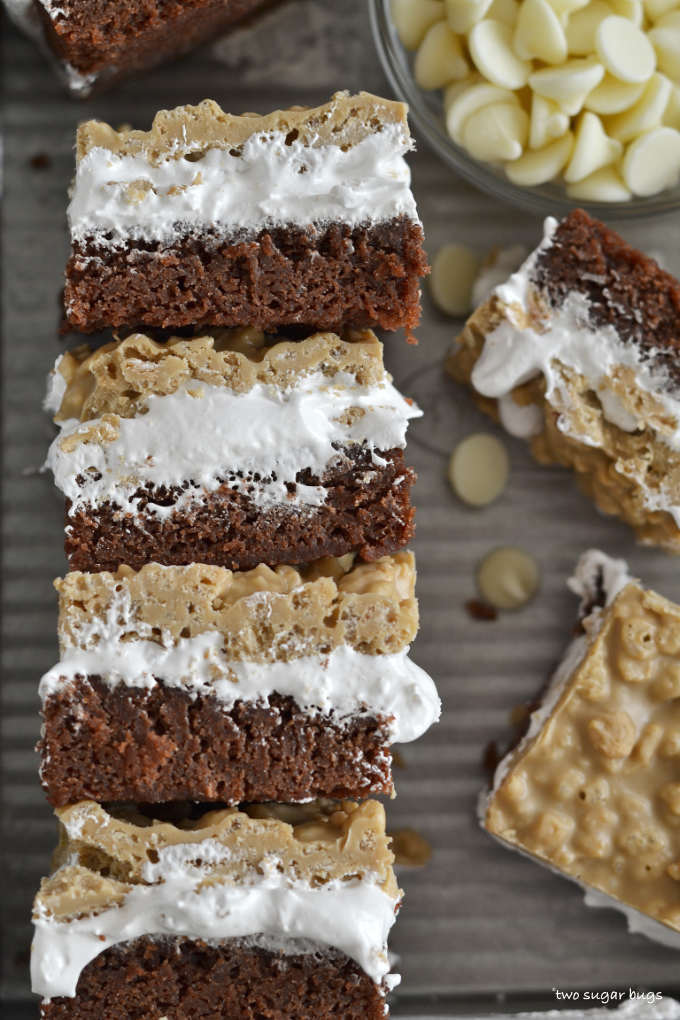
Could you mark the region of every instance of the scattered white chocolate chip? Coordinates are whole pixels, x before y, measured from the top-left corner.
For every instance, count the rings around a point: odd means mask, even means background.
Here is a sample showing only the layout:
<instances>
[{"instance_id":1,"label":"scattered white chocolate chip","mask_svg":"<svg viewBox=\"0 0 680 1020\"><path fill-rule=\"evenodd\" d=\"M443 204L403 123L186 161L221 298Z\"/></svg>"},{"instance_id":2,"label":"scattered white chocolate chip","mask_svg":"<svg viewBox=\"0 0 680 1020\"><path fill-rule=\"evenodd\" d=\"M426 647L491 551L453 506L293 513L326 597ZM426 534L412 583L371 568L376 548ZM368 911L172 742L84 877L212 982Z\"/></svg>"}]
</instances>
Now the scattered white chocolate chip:
<instances>
[{"instance_id":1,"label":"scattered white chocolate chip","mask_svg":"<svg viewBox=\"0 0 680 1020\"><path fill-rule=\"evenodd\" d=\"M513 39L514 50L520 58L527 60L537 59L553 65L563 62L567 56L567 42L564 30L559 18L547 0L522 0L517 19Z\"/></svg>"},{"instance_id":2,"label":"scattered white chocolate chip","mask_svg":"<svg viewBox=\"0 0 680 1020\"><path fill-rule=\"evenodd\" d=\"M576 11L586 6L591 0L550 0L551 5L560 18L565 20Z\"/></svg>"},{"instance_id":3,"label":"scattered white chocolate chip","mask_svg":"<svg viewBox=\"0 0 680 1020\"><path fill-rule=\"evenodd\" d=\"M659 70L676 81L680 78L680 28L673 26L663 27L659 26L649 31L649 37L656 53Z\"/></svg>"},{"instance_id":4,"label":"scattered white chocolate chip","mask_svg":"<svg viewBox=\"0 0 680 1020\"><path fill-rule=\"evenodd\" d=\"M529 127L529 117L521 107L514 103L495 103L477 110L466 121L463 128L463 145L474 158L488 162L514 160L520 157L527 142Z\"/></svg>"},{"instance_id":5,"label":"scattered white chocolate chip","mask_svg":"<svg viewBox=\"0 0 680 1020\"><path fill-rule=\"evenodd\" d=\"M466 316L471 311L471 298L472 288L480 266L481 258L469 248L461 244L446 244L435 255L429 280L430 292L435 303L439 309L449 315L456 317Z\"/></svg>"},{"instance_id":6,"label":"scattered white chocolate chip","mask_svg":"<svg viewBox=\"0 0 680 1020\"><path fill-rule=\"evenodd\" d=\"M457 33L465 34L480 20L485 16L491 4L491 0L446 0L446 13L450 27Z\"/></svg>"},{"instance_id":7,"label":"scattered white chocolate chip","mask_svg":"<svg viewBox=\"0 0 680 1020\"><path fill-rule=\"evenodd\" d=\"M566 190L569 197L580 201L605 202L621 202L629 200L632 194L625 184L617 170L613 167L604 167L576 183L568 185Z\"/></svg>"},{"instance_id":8,"label":"scattered white chocolate chip","mask_svg":"<svg viewBox=\"0 0 680 1020\"><path fill-rule=\"evenodd\" d=\"M591 112L583 112L580 117L570 160L563 173L565 182L572 183L581 180L618 159L622 152L622 143L607 136L598 116Z\"/></svg>"},{"instance_id":9,"label":"scattered white chocolate chip","mask_svg":"<svg viewBox=\"0 0 680 1020\"><path fill-rule=\"evenodd\" d=\"M505 103L520 103L514 92L486 83L478 83L454 93L450 91L446 108L446 124L449 135L455 142L462 143L462 131L466 120L478 109L498 102Z\"/></svg>"},{"instance_id":10,"label":"scattered white chocolate chip","mask_svg":"<svg viewBox=\"0 0 680 1020\"><path fill-rule=\"evenodd\" d=\"M406 49L415 50L421 43L428 29L438 21L443 20L445 16L444 0L391 0L391 13L398 35Z\"/></svg>"},{"instance_id":11,"label":"scattered white chocolate chip","mask_svg":"<svg viewBox=\"0 0 680 1020\"><path fill-rule=\"evenodd\" d=\"M500 87L513 90L523 87L527 82L531 69L531 63L518 57L513 50L512 43L513 33L511 28L505 23L491 19L484 19L473 26L468 37L468 44L471 57L478 70L490 81Z\"/></svg>"},{"instance_id":12,"label":"scattered white chocolate chip","mask_svg":"<svg viewBox=\"0 0 680 1020\"><path fill-rule=\"evenodd\" d=\"M518 0L494 0L488 10L488 17L495 20L500 21L512 27L515 23L518 14L519 6Z\"/></svg>"},{"instance_id":13,"label":"scattered white chocolate chip","mask_svg":"<svg viewBox=\"0 0 680 1020\"><path fill-rule=\"evenodd\" d=\"M540 149L555 139L563 136L569 130L569 118L554 101L532 92L529 139L529 148L534 149Z\"/></svg>"},{"instance_id":14,"label":"scattered white chocolate chip","mask_svg":"<svg viewBox=\"0 0 680 1020\"><path fill-rule=\"evenodd\" d=\"M613 15L604 19L598 26L595 38L595 48L600 60L608 72L622 81L640 83L647 81L655 70L656 58L654 47L645 33L630 21L623 17Z\"/></svg>"},{"instance_id":15,"label":"scattered white chocolate chip","mask_svg":"<svg viewBox=\"0 0 680 1020\"><path fill-rule=\"evenodd\" d=\"M670 97L671 91L671 82L664 76L655 72L646 85L641 96L633 105L623 112L606 119L605 128L610 136L624 143L628 142L654 127L659 125Z\"/></svg>"},{"instance_id":16,"label":"scattered white chocolate chip","mask_svg":"<svg viewBox=\"0 0 680 1020\"><path fill-rule=\"evenodd\" d=\"M663 113L663 124L680 130L680 86L672 84L670 97Z\"/></svg>"},{"instance_id":17,"label":"scattered white chocolate chip","mask_svg":"<svg viewBox=\"0 0 680 1020\"><path fill-rule=\"evenodd\" d=\"M414 76L417 83L425 90L433 90L465 77L470 69L459 38L451 29L446 21L442 21L434 24L428 29L415 57L414 68Z\"/></svg>"},{"instance_id":18,"label":"scattered white chocolate chip","mask_svg":"<svg viewBox=\"0 0 680 1020\"><path fill-rule=\"evenodd\" d=\"M652 21L656 21L677 6L677 0L643 0L643 4L646 16Z\"/></svg>"},{"instance_id":19,"label":"scattered white chocolate chip","mask_svg":"<svg viewBox=\"0 0 680 1020\"><path fill-rule=\"evenodd\" d=\"M627 19L638 27L642 26L644 18L642 0L608 0L613 13Z\"/></svg>"},{"instance_id":20,"label":"scattered white chocolate chip","mask_svg":"<svg viewBox=\"0 0 680 1020\"><path fill-rule=\"evenodd\" d=\"M585 101L585 108L601 115L618 113L629 108L640 98L644 89L644 83L634 83L624 82L606 73L599 85L589 93Z\"/></svg>"},{"instance_id":21,"label":"scattered white chocolate chip","mask_svg":"<svg viewBox=\"0 0 680 1020\"><path fill-rule=\"evenodd\" d=\"M649 196L676 185L680 179L680 132L670 127L657 127L637 138L628 148L622 163L622 175L625 183L632 193L639 196Z\"/></svg>"},{"instance_id":22,"label":"scattered white chocolate chip","mask_svg":"<svg viewBox=\"0 0 680 1020\"><path fill-rule=\"evenodd\" d=\"M573 135L569 132L561 138L538 150L528 150L518 160L505 164L505 172L509 179L515 184L522 186L535 186L551 180L561 172L569 159L573 143Z\"/></svg>"},{"instance_id":23,"label":"scattered white chocolate chip","mask_svg":"<svg viewBox=\"0 0 680 1020\"><path fill-rule=\"evenodd\" d=\"M506 486L509 473L509 458L505 447L499 439L489 433L476 433L467 437L457 445L450 457L448 475L451 486L458 497L468 505L476 507L486 506L498 498Z\"/></svg>"},{"instance_id":24,"label":"scattered white chocolate chip","mask_svg":"<svg viewBox=\"0 0 680 1020\"><path fill-rule=\"evenodd\" d=\"M511 547L502 547L492 551L480 563L477 574L477 585L483 598L497 608L505 610L517 609L526 604L535 594L538 589L540 577L538 565L532 556L520 549Z\"/></svg>"}]
</instances>

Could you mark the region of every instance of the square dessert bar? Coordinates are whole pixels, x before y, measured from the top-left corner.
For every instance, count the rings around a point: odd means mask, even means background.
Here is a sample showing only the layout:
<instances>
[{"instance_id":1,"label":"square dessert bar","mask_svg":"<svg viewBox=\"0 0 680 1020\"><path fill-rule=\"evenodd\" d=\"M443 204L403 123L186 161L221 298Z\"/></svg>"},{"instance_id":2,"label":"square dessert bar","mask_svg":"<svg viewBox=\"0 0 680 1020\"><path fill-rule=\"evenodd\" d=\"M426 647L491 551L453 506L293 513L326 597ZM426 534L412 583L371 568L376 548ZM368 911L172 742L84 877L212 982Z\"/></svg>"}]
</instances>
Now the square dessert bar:
<instances>
[{"instance_id":1,"label":"square dessert bar","mask_svg":"<svg viewBox=\"0 0 680 1020\"><path fill-rule=\"evenodd\" d=\"M392 792L390 743L417 739L439 716L439 701L432 680L407 655L418 626L413 555L404 552L369 564L352 565L352 558L323 560L304 569L261 566L244 574L199 564L185 567L144 566L137 574L124 566L116 573L72 573L55 583L60 595L59 631L61 660L41 681L44 725L40 744L42 781L51 804L62 806L79 800L161 802L181 800L233 803L262 800L300 802L317 797L357 797Z\"/></svg>"},{"instance_id":2,"label":"square dessert bar","mask_svg":"<svg viewBox=\"0 0 680 1020\"><path fill-rule=\"evenodd\" d=\"M626 913L629 929L680 949L680 607L630 579L625 564L593 551L583 555L570 586L583 597L581 632L571 644L521 742L498 765L491 793L482 802L482 824L496 838L582 885L588 906L613 906Z\"/></svg>"},{"instance_id":3,"label":"square dessert bar","mask_svg":"<svg viewBox=\"0 0 680 1020\"><path fill-rule=\"evenodd\" d=\"M43 997L41 1017L90 1020L94 1017L193 1020L197 1018L277 1017L283 1020L311 1020L334 1017L380 1020L387 1014L385 995L400 979L390 973L386 942L402 898L392 869L393 859L382 806L372 800L360 805L346 802L293 809L280 805L251 806L243 810L223 809L165 822L132 810L109 811L89 800L57 812L62 833L51 876L44 880L34 903L35 934L32 949L32 990Z\"/></svg>"},{"instance_id":4,"label":"square dessert bar","mask_svg":"<svg viewBox=\"0 0 680 1020\"><path fill-rule=\"evenodd\" d=\"M528 439L537 461L572 467L582 487L602 511L619 516L634 528L642 542L680 550L680 283L598 221L577 209L561 222L546 220L544 240L522 265L470 318L448 361L451 376L471 385L482 409L500 421L509 433Z\"/></svg>"},{"instance_id":5,"label":"square dessert bar","mask_svg":"<svg viewBox=\"0 0 680 1020\"><path fill-rule=\"evenodd\" d=\"M59 61L70 93L81 97L124 76L148 69L184 53L266 6L271 6L275 0L146 0L142 7L134 0L5 0L10 15L32 35L43 38Z\"/></svg>"},{"instance_id":6,"label":"square dessert bar","mask_svg":"<svg viewBox=\"0 0 680 1020\"><path fill-rule=\"evenodd\" d=\"M69 326L84 333L110 327L256 326L265 329L290 325L329 329L351 326L413 329L419 320L420 279L427 271L422 232L410 186L410 174L404 156L412 147L404 105L363 93L353 96L343 91L321 107L232 116L211 101L157 113L151 131L117 130L102 122L88 121L78 129L76 174L69 211L72 251L66 270L65 307Z\"/></svg>"},{"instance_id":7,"label":"square dessert bar","mask_svg":"<svg viewBox=\"0 0 680 1020\"><path fill-rule=\"evenodd\" d=\"M276 341L251 328L187 340L175 339L160 344L140 334L90 352L87 346L58 358L46 403L55 411L60 433L51 446L47 462L67 500L65 547L71 570L114 570L123 563L138 569L148 562L177 565L199 562L243 570L260 564L297 563L356 551L368 561L404 548L414 533L414 513L409 492L416 475L403 462L407 422L422 413L396 391L382 363L382 346L371 331L356 332L344 338L320 332L300 341Z\"/></svg>"}]
</instances>

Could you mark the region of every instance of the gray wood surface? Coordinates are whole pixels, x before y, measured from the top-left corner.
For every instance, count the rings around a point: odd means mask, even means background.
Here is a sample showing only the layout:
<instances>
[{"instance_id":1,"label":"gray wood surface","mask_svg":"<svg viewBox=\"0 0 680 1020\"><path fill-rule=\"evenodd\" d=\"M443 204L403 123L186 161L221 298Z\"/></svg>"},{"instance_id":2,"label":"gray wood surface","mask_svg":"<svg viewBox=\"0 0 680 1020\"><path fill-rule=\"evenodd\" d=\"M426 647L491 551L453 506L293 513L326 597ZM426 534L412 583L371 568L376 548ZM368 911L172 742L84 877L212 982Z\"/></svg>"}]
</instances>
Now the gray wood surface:
<instances>
[{"instance_id":1,"label":"gray wood surface","mask_svg":"<svg viewBox=\"0 0 680 1020\"><path fill-rule=\"evenodd\" d=\"M678 560L636 547L626 527L600 516L577 491L568 474L534 466L521 442L508 441L513 471L504 498L483 513L466 510L455 501L446 482L446 458L457 440L474 428L492 429L473 407L468 395L442 376L441 361L458 325L435 312L427 296L418 348L407 347L401 336L387 338L387 361L397 381L428 413L412 429L408 456L419 472L417 553L422 626L414 657L436 677L446 707L441 724L422 740L403 749L405 767L397 771L398 798L387 806L391 827L414 826L434 845L430 866L400 875L407 896L392 942L404 978L395 1014L411 1015L420 1003L439 1000L437 1012L531 1000L555 1005L553 988L603 989L641 985L657 990L680 985L677 954L626 933L623 920L609 911L587 911L576 888L493 844L477 827L473 806L484 779L481 761L487 742L506 733L510 708L533 695L560 654L571 628L575 606L563 583L580 551L594 545L630 558L635 571L664 594L680 600ZM237 35L81 105L66 99L50 68L29 42L5 26L2 47L5 194L2 213L2 474L3 604L2 744L4 995L27 999L30 903L54 842L55 826L37 779L38 679L56 658L56 603L50 580L65 569L61 546L62 507L47 477L37 473L53 431L40 406L46 373L65 342L58 337L60 287L67 248L64 214L76 123L89 116L145 127L157 109L212 96L234 113L323 100L336 88L390 91L374 54L364 0L307 0L245 35ZM486 251L494 245L537 241L539 221L495 203L461 183L423 147L412 158L414 186L432 255L443 242L458 239ZM463 605L474 593L474 566L489 547L519 543L537 554L543 573L541 595L525 610L490 623L471 622ZM624 227L624 233L636 244L659 253L679 273L678 216ZM44 153L50 165L36 170L30 160Z\"/></svg>"}]
</instances>

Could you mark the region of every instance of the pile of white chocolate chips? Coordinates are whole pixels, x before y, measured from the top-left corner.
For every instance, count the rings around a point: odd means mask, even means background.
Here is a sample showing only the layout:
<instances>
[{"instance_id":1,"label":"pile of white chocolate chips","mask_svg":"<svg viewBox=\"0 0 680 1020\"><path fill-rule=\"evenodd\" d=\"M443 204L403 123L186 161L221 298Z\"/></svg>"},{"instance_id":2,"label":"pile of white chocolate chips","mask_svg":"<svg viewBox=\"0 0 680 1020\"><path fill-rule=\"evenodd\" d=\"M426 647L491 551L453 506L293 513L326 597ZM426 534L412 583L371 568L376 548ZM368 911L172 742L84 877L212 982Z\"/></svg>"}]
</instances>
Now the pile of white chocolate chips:
<instances>
[{"instance_id":1,"label":"pile of white chocolate chips","mask_svg":"<svg viewBox=\"0 0 680 1020\"><path fill-rule=\"evenodd\" d=\"M391 0L393 20L404 47L415 51L413 71L417 84L425 90L444 89L444 111L448 135L476 160L502 166L513 184L532 187L562 178L570 198L588 201L617 202L654 195L676 185L680 177L680 0Z\"/></svg>"}]
</instances>

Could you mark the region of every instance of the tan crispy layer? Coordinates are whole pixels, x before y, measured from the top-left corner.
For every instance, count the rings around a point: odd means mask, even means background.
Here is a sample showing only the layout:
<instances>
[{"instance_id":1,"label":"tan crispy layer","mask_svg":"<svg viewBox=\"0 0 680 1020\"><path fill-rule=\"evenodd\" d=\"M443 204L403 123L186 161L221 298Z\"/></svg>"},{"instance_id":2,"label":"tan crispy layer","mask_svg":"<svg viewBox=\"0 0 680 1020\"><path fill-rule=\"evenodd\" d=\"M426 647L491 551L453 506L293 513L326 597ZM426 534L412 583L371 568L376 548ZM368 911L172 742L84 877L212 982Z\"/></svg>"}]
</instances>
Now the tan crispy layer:
<instances>
[{"instance_id":1,"label":"tan crispy layer","mask_svg":"<svg viewBox=\"0 0 680 1020\"><path fill-rule=\"evenodd\" d=\"M61 647L95 647L98 642L110 640L113 627L120 642L147 638L165 646L210 630L223 634L226 657L239 660L276 661L329 652L344 643L367 655L398 652L413 641L418 628L418 611L415 596L415 565L412 553L402 552L372 562L353 565L353 556L322 560L300 569L287 566L260 567L237 574L225 568L195 564L184 567L164 567L150 563L137 572L123 565L116 573L70 573L54 582L59 594L59 635Z\"/></svg>"},{"instance_id":2,"label":"tan crispy layer","mask_svg":"<svg viewBox=\"0 0 680 1020\"><path fill-rule=\"evenodd\" d=\"M632 371L621 366L611 376L610 387L624 405L632 406L650 426L634 433L624 431L606 419L601 405L585 377L562 365L561 370L568 399L558 407L546 402L544 379L538 377L514 389L511 394L519 405L534 404L542 410L543 430L530 440L532 454L541 464L558 464L575 470L580 486L603 512L620 517L633 527L643 542L680 552L680 532L671 514L661 510L652 510L646 505L642 484L651 492L680 504L680 456L654 434L653 428L662 433L669 428L663 409L653 396L638 389ZM471 385L478 407L498 421L497 401L477 394L470 382L473 368L482 351L486 337L506 318L506 311L499 299L491 298L469 319L446 364L447 371L455 380ZM561 418L572 435L557 426ZM535 322L545 313L537 305ZM574 436L588 436L590 445Z\"/></svg>"},{"instance_id":3,"label":"tan crispy layer","mask_svg":"<svg viewBox=\"0 0 680 1020\"><path fill-rule=\"evenodd\" d=\"M60 824L60 842L53 860L54 874L43 881L35 903L35 912L44 912L58 920L67 920L119 904L135 884L149 884L143 873L149 862L159 864L162 873L163 850L177 845L195 847L195 853L186 858L203 871L199 885L241 882L272 861L292 879L320 885L326 882L374 875L385 892L396 899L400 895L392 867L394 859L385 830L384 808L377 802L331 802L291 807L276 805L254 805L241 810L234 808L211 811L194 820L185 819L174 823L150 819L132 810L113 812L90 800L56 811ZM202 848L203 841L210 841L210 853L203 858ZM223 858L215 851L215 843L225 849Z\"/></svg>"},{"instance_id":4,"label":"tan crispy layer","mask_svg":"<svg viewBox=\"0 0 680 1020\"><path fill-rule=\"evenodd\" d=\"M236 149L255 133L284 132L293 140L297 140L313 148L331 144L346 147L354 145L381 128L382 124L401 124L408 138L407 108L404 104L383 99L365 92L354 95L337 91L328 103L316 108L295 107L261 116L253 113L234 115L224 112L214 100L205 100L196 106L183 106L157 113L150 131L130 130L115 131L110 125L100 121L88 121L79 127L77 135L77 161L81 160L93 148L102 147L118 155L142 156L153 164L168 158L182 158L188 154L197 156L208 149Z\"/></svg>"},{"instance_id":5,"label":"tan crispy layer","mask_svg":"<svg viewBox=\"0 0 680 1020\"><path fill-rule=\"evenodd\" d=\"M160 344L144 334L135 334L92 351L86 344L63 356L56 369L67 383L64 397L54 420L58 422L74 418L85 421L111 414L124 418L134 417L150 395L167 396L191 381L224 387L238 393L247 392L259 383L288 388L303 376L318 372L330 379L339 373L349 373L361 386L370 386L390 378L384 371L381 344L371 330L356 331L342 338L332 333L316 333L302 341L267 344L264 332L245 327L187 340L176 337Z\"/></svg>"},{"instance_id":6,"label":"tan crispy layer","mask_svg":"<svg viewBox=\"0 0 680 1020\"><path fill-rule=\"evenodd\" d=\"M680 626L680 607L656 594L629 583L606 612L602 627L537 737L515 752L508 771L489 804L484 823L490 832L574 877L680 931Z\"/></svg>"}]
</instances>

